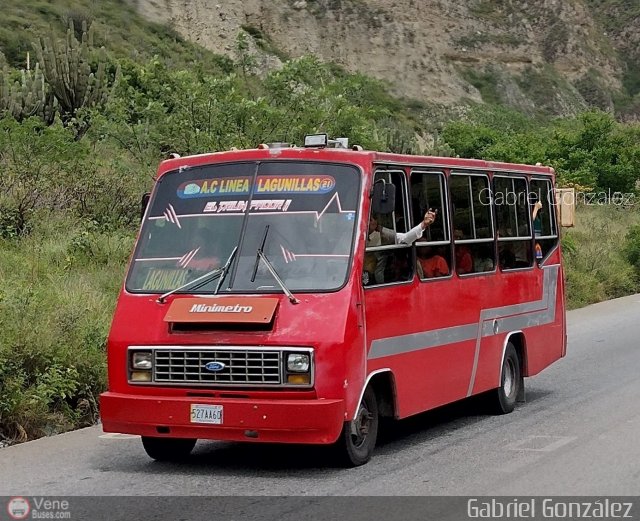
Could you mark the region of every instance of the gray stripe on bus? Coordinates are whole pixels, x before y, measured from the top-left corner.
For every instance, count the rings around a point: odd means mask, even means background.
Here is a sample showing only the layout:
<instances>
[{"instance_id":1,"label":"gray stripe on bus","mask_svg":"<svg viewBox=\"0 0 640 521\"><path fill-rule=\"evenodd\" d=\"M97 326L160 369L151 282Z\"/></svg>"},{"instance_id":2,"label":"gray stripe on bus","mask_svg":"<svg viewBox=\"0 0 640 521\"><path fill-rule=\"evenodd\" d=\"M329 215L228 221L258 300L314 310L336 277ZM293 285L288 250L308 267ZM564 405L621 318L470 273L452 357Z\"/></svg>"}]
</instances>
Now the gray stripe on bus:
<instances>
[{"instance_id":1,"label":"gray stripe on bus","mask_svg":"<svg viewBox=\"0 0 640 521\"><path fill-rule=\"evenodd\" d=\"M369 352L368 359L374 359L392 355L411 352L473 339L477 337L478 323L472 323L472 324L432 330L424 332L380 339L373 341Z\"/></svg>"},{"instance_id":2,"label":"gray stripe on bus","mask_svg":"<svg viewBox=\"0 0 640 521\"><path fill-rule=\"evenodd\" d=\"M368 355L369 360L443 346L454 343L476 339L473 369L468 394L472 391L475 380L479 355L481 337L494 335L493 321L498 320L498 332L519 330L552 322L555 318L555 313L559 265L544 267L542 296L540 300L482 310L480 314L480 320L474 323L399 336L379 339L373 341Z\"/></svg>"},{"instance_id":3,"label":"gray stripe on bus","mask_svg":"<svg viewBox=\"0 0 640 521\"><path fill-rule=\"evenodd\" d=\"M557 281L559 270L558 264L543 268L543 279L542 298L538 301L482 310L480 316L479 328L475 347L473 367L468 389L467 396L471 396L474 387L481 345L481 338L494 334L494 321L497 326L497 332L506 332L524 329L552 322L555 317L555 304L557 292Z\"/></svg>"}]
</instances>

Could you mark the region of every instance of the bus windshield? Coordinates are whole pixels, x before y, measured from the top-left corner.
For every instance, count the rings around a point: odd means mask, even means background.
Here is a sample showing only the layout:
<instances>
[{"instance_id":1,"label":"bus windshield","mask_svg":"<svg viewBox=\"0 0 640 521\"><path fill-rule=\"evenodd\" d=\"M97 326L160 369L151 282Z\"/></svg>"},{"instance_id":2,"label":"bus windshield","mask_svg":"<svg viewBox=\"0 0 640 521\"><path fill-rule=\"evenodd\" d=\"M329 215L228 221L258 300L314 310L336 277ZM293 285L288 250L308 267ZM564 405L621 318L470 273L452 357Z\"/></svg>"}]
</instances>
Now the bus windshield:
<instances>
[{"instance_id":1,"label":"bus windshield","mask_svg":"<svg viewBox=\"0 0 640 521\"><path fill-rule=\"evenodd\" d=\"M269 161L219 164L185 168L165 174L159 181L147 212L125 286L129 292L162 293L176 289L224 265L237 246L230 268L220 288L220 292L279 292L283 291L261 260L256 271L257 251L264 241L263 251L288 289L295 291L336 290L344 284L348 275L353 245L360 176L355 166L295 161ZM218 279L205 280L186 286L184 292L199 294L212 293L218 284Z\"/></svg>"}]
</instances>

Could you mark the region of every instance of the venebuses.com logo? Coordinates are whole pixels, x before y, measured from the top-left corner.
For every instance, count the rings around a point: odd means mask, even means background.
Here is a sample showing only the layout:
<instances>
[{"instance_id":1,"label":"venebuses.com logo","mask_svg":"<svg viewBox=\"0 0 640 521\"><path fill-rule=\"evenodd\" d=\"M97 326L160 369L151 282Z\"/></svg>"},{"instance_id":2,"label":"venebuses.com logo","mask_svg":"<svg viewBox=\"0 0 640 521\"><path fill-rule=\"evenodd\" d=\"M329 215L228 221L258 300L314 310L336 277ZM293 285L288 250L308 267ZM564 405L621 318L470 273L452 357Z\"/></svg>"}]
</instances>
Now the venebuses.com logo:
<instances>
[{"instance_id":1,"label":"venebuses.com logo","mask_svg":"<svg viewBox=\"0 0 640 521\"><path fill-rule=\"evenodd\" d=\"M12 497L9 501L7 505L7 512L11 519L20 520L26 519L31 511L31 507L29 501L22 497Z\"/></svg>"},{"instance_id":2,"label":"venebuses.com logo","mask_svg":"<svg viewBox=\"0 0 640 521\"><path fill-rule=\"evenodd\" d=\"M6 509L10 519L16 520L35 519L62 519L66 520L71 519L71 515L69 501L61 499L52 499L41 497L34 497L29 500L25 497L18 496L9 498Z\"/></svg>"}]
</instances>

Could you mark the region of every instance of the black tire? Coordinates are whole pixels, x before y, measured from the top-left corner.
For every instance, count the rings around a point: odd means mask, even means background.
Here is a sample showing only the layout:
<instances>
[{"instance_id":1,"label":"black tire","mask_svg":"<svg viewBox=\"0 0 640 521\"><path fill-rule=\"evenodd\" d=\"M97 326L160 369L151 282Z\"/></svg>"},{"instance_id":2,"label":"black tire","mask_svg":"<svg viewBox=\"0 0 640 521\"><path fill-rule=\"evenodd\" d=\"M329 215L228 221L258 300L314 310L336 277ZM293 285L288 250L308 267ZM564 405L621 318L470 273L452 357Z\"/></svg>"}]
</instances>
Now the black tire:
<instances>
[{"instance_id":1,"label":"black tire","mask_svg":"<svg viewBox=\"0 0 640 521\"><path fill-rule=\"evenodd\" d=\"M510 341L506 347L505 354L501 369L501 382L500 386L492 392L491 405L494 413L499 414L506 414L510 413L514 410L517 399L523 384L520 361L514 346Z\"/></svg>"},{"instance_id":2,"label":"black tire","mask_svg":"<svg viewBox=\"0 0 640 521\"><path fill-rule=\"evenodd\" d=\"M372 388L368 387L365 391L354 420L344 423L342 432L336 446L341 463L349 467L354 467L362 465L368 462L371 458L376 442L379 423L379 416L376 395Z\"/></svg>"},{"instance_id":3,"label":"black tire","mask_svg":"<svg viewBox=\"0 0 640 521\"><path fill-rule=\"evenodd\" d=\"M142 442L143 446L148 456L157 461L173 461L171 462L181 461L187 458L193 449L196 443L197 439L168 438L146 437L142 436Z\"/></svg>"}]
</instances>

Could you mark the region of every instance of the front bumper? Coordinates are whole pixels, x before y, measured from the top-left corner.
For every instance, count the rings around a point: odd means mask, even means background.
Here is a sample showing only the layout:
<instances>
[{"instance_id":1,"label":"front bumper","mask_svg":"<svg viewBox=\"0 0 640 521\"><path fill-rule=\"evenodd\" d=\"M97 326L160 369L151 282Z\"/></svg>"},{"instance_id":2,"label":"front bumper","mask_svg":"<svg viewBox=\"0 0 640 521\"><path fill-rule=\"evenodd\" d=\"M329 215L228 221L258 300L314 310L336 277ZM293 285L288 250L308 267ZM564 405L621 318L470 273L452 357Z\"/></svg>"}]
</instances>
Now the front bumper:
<instances>
[{"instance_id":1,"label":"front bumper","mask_svg":"<svg viewBox=\"0 0 640 521\"><path fill-rule=\"evenodd\" d=\"M100 397L100 411L104 431L156 437L265 442L320 444L328 444L336 441L342 429L345 409L344 401L319 399L307 400L279 400L189 397L145 396L105 392ZM224 406L223 425L190 423L190 404L219 405Z\"/></svg>"}]
</instances>

